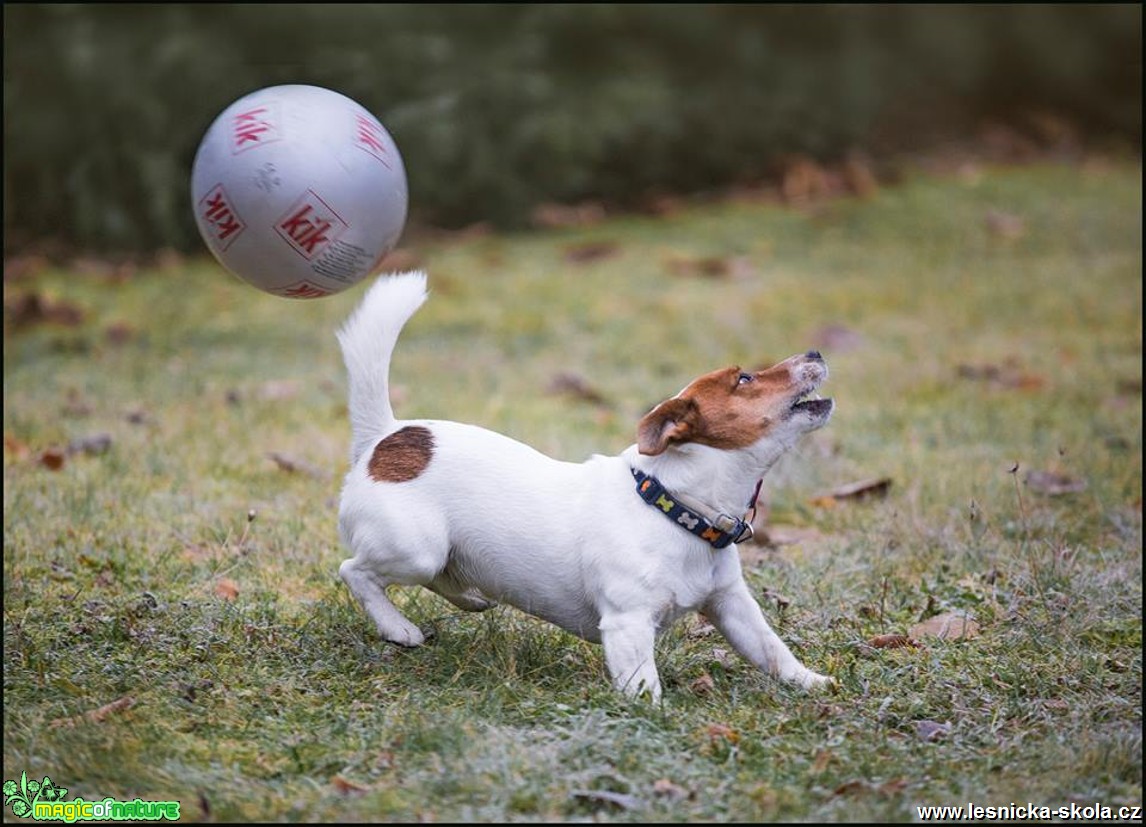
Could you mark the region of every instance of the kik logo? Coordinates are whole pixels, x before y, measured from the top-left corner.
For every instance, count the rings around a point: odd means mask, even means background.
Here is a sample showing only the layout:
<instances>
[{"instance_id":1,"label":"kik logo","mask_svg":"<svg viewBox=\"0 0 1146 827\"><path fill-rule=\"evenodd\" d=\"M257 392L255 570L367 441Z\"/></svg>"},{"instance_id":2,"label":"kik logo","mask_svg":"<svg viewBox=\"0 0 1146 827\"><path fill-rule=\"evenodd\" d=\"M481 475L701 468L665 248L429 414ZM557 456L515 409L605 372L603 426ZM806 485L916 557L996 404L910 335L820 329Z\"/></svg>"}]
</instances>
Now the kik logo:
<instances>
[{"instance_id":1,"label":"kik logo","mask_svg":"<svg viewBox=\"0 0 1146 827\"><path fill-rule=\"evenodd\" d=\"M226 250L242 232L246 226L233 208L231 201L221 184L217 184L198 203L199 214L207 229L222 250Z\"/></svg>"},{"instance_id":2,"label":"kik logo","mask_svg":"<svg viewBox=\"0 0 1146 827\"><path fill-rule=\"evenodd\" d=\"M289 243L294 250L308 260L312 259L345 231L349 227L337 213L311 190L307 190L276 223L275 229L281 237Z\"/></svg>"},{"instance_id":3,"label":"kik logo","mask_svg":"<svg viewBox=\"0 0 1146 827\"><path fill-rule=\"evenodd\" d=\"M238 154L244 151L279 140L281 136L279 129L276 108L272 105L264 105L232 115L231 130L232 154Z\"/></svg>"}]
</instances>

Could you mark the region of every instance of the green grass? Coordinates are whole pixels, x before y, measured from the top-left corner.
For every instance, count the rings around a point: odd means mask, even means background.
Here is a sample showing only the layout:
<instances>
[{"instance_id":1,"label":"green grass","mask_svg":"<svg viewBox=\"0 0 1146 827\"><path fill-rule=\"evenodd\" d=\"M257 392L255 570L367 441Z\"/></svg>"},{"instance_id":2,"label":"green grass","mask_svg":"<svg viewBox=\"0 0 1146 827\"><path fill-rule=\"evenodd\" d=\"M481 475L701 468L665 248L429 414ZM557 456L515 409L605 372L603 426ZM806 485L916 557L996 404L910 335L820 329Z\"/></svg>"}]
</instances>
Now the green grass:
<instances>
[{"instance_id":1,"label":"green grass","mask_svg":"<svg viewBox=\"0 0 1146 827\"><path fill-rule=\"evenodd\" d=\"M768 477L770 523L805 530L802 541L772 550L744 549L747 575L775 626L809 667L835 675L840 692L813 696L758 674L692 621L670 631L657 647L666 696L661 706L623 700L608 689L601 650L506 608L469 616L423 590L396 596L415 621L437 632L430 646L408 651L382 644L338 578L337 497L349 447L343 372L333 334L364 288L309 304L265 297L203 260L142 273L127 281L54 269L5 286L6 304L29 290L85 309L81 325L6 326L4 345L4 779L50 777L75 797L182 801L184 817L217 820L913 820L915 804L1142 803L1142 378L1141 167L1122 164L987 169L976 183L916 176L868 201L839 200L810 211L732 201L690 208L667 218L620 217L588 229L422 243L433 295L402 336L393 369L401 415L462 419L498 429L566 460L622 450L642 413L698 373L735 362L752 367L818 345L830 363L837 415ZM874 635L905 632L926 616L958 609L976 617L981 635L902 649L871 648ZM667 264L683 256L737 257L749 274L728 280L679 276ZM874 475L894 480L885 500L826 505L820 493ZM70 454L59 471L38 461L42 450L103 432L113 439L106 454ZM555 373L580 374L611 403L600 407L546 392ZM1024 483L1028 471L1054 471L1086 483L1083 491L1051 497ZM984 222L991 209L1021 215L1026 230L1018 239L993 235ZM565 260L569 246L614 241L617 255L581 265ZM840 325L862 337L851 347L820 345L819 330ZM132 706L71 726L53 726L126 697ZM319 472L288 474L267 457L277 450ZM999 368L1003 381L961 376L960 366ZM926 720L950 726L933 740L917 733ZM118 344L106 332L120 322L133 334ZM969 520L972 499L984 517L981 532Z\"/></svg>"}]
</instances>

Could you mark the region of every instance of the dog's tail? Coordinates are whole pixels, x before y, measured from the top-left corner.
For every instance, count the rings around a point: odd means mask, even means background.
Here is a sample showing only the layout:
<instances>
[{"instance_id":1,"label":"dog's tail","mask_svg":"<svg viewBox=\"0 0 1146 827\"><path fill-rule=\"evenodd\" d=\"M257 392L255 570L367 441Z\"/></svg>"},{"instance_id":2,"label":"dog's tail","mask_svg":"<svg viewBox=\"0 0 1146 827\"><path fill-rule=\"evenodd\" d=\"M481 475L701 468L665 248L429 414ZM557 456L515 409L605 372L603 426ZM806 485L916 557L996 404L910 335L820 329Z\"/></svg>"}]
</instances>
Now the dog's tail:
<instances>
[{"instance_id":1,"label":"dog's tail","mask_svg":"<svg viewBox=\"0 0 1146 827\"><path fill-rule=\"evenodd\" d=\"M389 377L391 357L397 340L404 325L427 298L425 272L416 271L379 277L369 289L359 305L336 334L348 373L349 389L349 410L352 434L351 447L351 465L355 464L361 455L392 429L395 419L389 396Z\"/></svg>"}]
</instances>

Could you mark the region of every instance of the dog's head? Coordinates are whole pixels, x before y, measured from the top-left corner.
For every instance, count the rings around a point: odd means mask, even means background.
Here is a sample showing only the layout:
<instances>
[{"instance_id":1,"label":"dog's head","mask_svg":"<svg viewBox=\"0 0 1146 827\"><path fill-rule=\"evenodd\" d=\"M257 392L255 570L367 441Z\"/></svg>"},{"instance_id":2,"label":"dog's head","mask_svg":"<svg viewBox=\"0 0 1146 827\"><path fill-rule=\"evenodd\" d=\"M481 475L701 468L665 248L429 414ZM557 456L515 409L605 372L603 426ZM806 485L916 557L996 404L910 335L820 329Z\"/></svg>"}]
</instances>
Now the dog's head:
<instances>
[{"instance_id":1,"label":"dog's head","mask_svg":"<svg viewBox=\"0 0 1146 827\"><path fill-rule=\"evenodd\" d=\"M659 455L674 445L699 444L725 450L751 449L774 446L777 455L787 449L802 434L820 428L828 422L834 409L833 399L809 398L828 375L827 365L817 351L811 351L787 359L765 370L753 372L731 367L703 375L692 382L675 396L659 404L641 419L638 426L638 449L642 455Z\"/></svg>"}]
</instances>

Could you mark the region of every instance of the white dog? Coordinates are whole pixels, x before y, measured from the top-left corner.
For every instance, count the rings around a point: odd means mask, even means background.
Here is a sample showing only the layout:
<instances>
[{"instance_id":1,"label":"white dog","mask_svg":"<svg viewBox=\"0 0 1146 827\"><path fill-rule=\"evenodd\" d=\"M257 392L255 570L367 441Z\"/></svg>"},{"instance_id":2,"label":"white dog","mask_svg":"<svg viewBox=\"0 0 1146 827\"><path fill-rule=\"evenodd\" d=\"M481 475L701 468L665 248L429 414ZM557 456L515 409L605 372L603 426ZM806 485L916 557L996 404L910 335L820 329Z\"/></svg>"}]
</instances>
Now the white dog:
<instances>
[{"instance_id":1,"label":"white dog","mask_svg":"<svg viewBox=\"0 0 1146 827\"><path fill-rule=\"evenodd\" d=\"M758 373L731 367L703 375L639 420L637 443L616 456L595 456L581 464L554 460L502 434L449 420L396 420L389 398L389 365L400 330L426 298L424 273L381 276L337 335L349 374L349 407L352 430L351 465L341 496L339 534L354 556L343 563L339 573L385 639L408 647L423 643L423 633L396 609L385 592L390 584L423 585L463 609L478 612L504 601L589 641L602 643L612 684L626 694L660 697L661 687L654 659L654 637L685 612L700 610L744 657L771 675L811 688L830 681L802 665L768 624L743 579L736 545L752 532L742 515L755 501L761 477L801 435L827 424L833 410L832 399L808 398L829 373L818 352L797 355Z\"/></svg>"}]
</instances>

